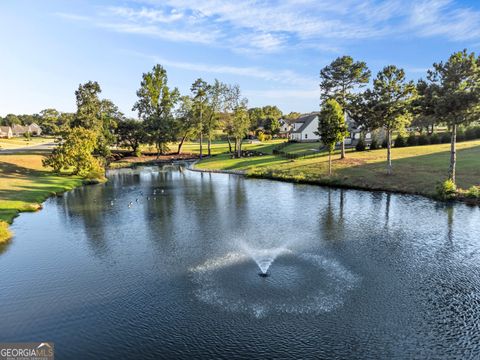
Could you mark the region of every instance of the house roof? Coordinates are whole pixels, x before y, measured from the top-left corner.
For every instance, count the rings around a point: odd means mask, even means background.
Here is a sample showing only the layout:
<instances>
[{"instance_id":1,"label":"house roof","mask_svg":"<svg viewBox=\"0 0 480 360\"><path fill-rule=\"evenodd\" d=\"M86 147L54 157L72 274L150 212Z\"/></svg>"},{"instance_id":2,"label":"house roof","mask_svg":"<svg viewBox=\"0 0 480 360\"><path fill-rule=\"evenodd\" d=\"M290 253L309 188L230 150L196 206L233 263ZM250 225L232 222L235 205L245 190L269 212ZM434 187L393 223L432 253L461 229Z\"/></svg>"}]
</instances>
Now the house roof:
<instances>
[{"instance_id":1,"label":"house roof","mask_svg":"<svg viewBox=\"0 0 480 360\"><path fill-rule=\"evenodd\" d=\"M317 119L318 113L314 112L315 113L306 114L301 116L294 122L295 124L300 123L302 124L299 128L294 130L292 133L299 133L303 132L304 129L309 126L311 122L315 120L316 117Z\"/></svg>"},{"instance_id":2,"label":"house roof","mask_svg":"<svg viewBox=\"0 0 480 360\"><path fill-rule=\"evenodd\" d=\"M9 133L7 132L11 131L11 127L9 126L0 126L0 132Z\"/></svg>"}]
</instances>

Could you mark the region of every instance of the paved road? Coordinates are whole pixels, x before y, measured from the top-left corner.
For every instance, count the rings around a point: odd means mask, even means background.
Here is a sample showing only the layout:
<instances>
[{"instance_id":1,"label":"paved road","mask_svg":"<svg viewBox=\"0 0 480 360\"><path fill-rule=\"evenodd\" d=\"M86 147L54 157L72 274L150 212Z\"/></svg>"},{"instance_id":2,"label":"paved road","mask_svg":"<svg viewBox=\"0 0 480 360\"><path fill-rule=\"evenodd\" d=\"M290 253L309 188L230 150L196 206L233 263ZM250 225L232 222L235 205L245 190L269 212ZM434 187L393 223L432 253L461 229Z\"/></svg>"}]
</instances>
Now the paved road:
<instances>
[{"instance_id":1,"label":"paved road","mask_svg":"<svg viewBox=\"0 0 480 360\"><path fill-rule=\"evenodd\" d=\"M0 150L0 155L3 154L15 154L19 153L40 152L44 152L52 150L56 144L55 145L55 141L50 143L45 143L37 145L30 146L12 149L4 149Z\"/></svg>"}]
</instances>

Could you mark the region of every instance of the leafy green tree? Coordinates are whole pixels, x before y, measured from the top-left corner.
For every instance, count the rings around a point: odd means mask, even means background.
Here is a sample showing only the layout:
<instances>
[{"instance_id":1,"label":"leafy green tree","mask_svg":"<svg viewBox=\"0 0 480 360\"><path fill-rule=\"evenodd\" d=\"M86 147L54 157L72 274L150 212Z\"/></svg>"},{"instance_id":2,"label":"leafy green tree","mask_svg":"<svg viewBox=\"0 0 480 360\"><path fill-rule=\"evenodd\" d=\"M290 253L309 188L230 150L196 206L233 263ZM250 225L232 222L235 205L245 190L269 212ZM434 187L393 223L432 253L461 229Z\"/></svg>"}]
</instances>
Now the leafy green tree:
<instances>
[{"instance_id":1,"label":"leafy green tree","mask_svg":"<svg viewBox=\"0 0 480 360\"><path fill-rule=\"evenodd\" d=\"M258 129L260 127L264 126L264 123L265 115L262 108L258 107L256 107L248 109L248 113L250 118L251 125L250 130L254 131Z\"/></svg>"},{"instance_id":2,"label":"leafy green tree","mask_svg":"<svg viewBox=\"0 0 480 360\"><path fill-rule=\"evenodd\" d=\"M422 131L425 128L429 134L433 134L435 125L437 121L437 117L435 113L435 97L434 88L431 84L421 79L417 82L416 89L418 95L412 103L413 114L414 116L411 126L418 128Z\"/></svg>"},{"instance_id":3,"label":"leafy green tree","mask_svg":"<svg viewBox=\"0 0 480 360\"><path fill-rule=\"evenodd\" d=\"M427 80L428 78L433 94L434 112L437 117L447 123L451 132L450 164L447 178L455 184L456 180L456 166L457 156L456 152L457 130L458 126L478 119L480 99L480 58L477 58L474 53L467 53L467 49L462 51L452 54L448 61L433 64L433 69L428 72Z\"/></svg>"},{"instance_id":4,"label":"leafy green tree","mask_svg":"<svg viewBox=\"0 0 480 360\"><path fill-rule=\"evenodd\" d=\"M280 129L280 123L279 121L283 114L281 110L276 106L267 105L262 108L262 109L264 116L264 125L265 129L271 133L272 135L275 134L279 134L278 133Z\"/></svg>"},{"instance_id":5,"label":"leafy green tree","mask_svg":"<svg viewBox=\"0 0 480 360\"><path fill-rule=\"evenodd\" d=\"M96 146L97 137L97 133L93 130L86 129L82 127L77 127L65 131L62 135L62 142L53 150L51 154L44 159L43 165L51 167L58 173L64 170L68 170L73 169L73 174L89 178L103 178L104 172L102 165L98 159L93 156L93 152Z\"/></svg>"},{"instance_id":6,"label":"leafy green tree","mask_svg":"<svg viewBox=\"0 0 480 360\"><path fill-rule=\"evenodd\" d=\"M247 108L245 103L242 103L234 109L232 117L232 134L235 139L236 148L238 157L241 157L241 150L242 142L249 130L250 126L250 120Z\"/></svg>"},{"instance_id":7,"label":"leafy green tree","mask_svg":"<svg viewBox=\"0 0 480 360\"><path fill-rule=\"evenodd\" d=\"M189 96L182 96L179 102L180 104L176 112L176 122L177 132L180 137L180 141L178 147L177 153L180 154L185 140L192 137L196 136L199 132L199 124L195 116L194 111L193 99Z\"/></svg>"},{"instance_id":8,"label":"leafy green tree","mask_svg":"<svg viewBox=\"0 0 480 360\"><path fill-rule=\"evenodd\" d=\"M6 126L10 126L19 125L21 124L21 122L17 115L11 114L7 114L4 119L3 121Z\"/></svg>"},{"instance_id":9,"label":"leafy green tree","mask_svg":"<svg viewBox=\"0 0 480 360\"><path fill-rule=\"evenodd\" d=\"M366 85L369 81L371 73L365 62L355 61L349 56L344 56L336 58L330 65L323 68L320 72L320 79L321 99L325 100L330 98L334 98L340 104L344 111L345 122L347 119L347 115L349 111L352 92L357 89ZM341 159L345 158L345 144L342 140L341 149Z\"/></svg>"},{"instance_id":10,"label":"leafy green tree","mask_svg":"<svg viewBox=\"0 0 480 360\"><path fill-rule=\"evenodd\" d=\"M331 155L335 148L335 144L342 141L348 134L347 127L341 106L335 99L327 99L324 103L320 112L319 117L318 135L320 135L322 141L328 149L329 153L329 177L332 173L332 164Z\"/></svg>"},{"instance_id":11,"label":"leafy green tree","mask_svg":"<svg viewBox=\"0 0 480 360\"><path fill-rule=\"evenodd\" d=\"M132 108L138 112L140 118L144 121L149 138L150 144L155 144L157 151L157 157L162 154L168 151L168 143L175 140L175 122L173 114L173 110L178 100L180 95L177 88L171 89L168 86L168 79L166 70L160 65L156 64L151 71L142 75L142 79L140 87L137 93L138 100Z\"/></svg>"},{"instance_id":12,"label":"leafy green tree","mask_svg":"<svg viewBox=\"0 0 480 360\"><path fill-rule=\"evenodd\" d=\"M378 128L383 127L386 133L387 153L387 173L392 175L391 149L392 145L392 134L394 130L403 130L411 121L411 103L414 98L415 90L415 86L413 82L407 82L405 78L405 73L403 69L398 68L393 65L384 67L377 75L373 83L373 88L365 91L364 96L367 107L370 109L368 114L371 118L370 123L372 128Z\"/></svg>"},{"instance_id":13,"label":"leafy green tree","mask_svg":"<svg viewBox=\"0 0 480 360\"><path fill-rule=\"evenodd\" d=\"M203 138L205 127L205 118L207 117L208 105L208 94L210 86L203 79L199 78L192 84L191 89L193 101L193 112L195 117L198 124L199 135L200 149L200 159L204 158L203 157Z\"/></svg>"},{"instance_id":14,"label":"leafy green tree","mask_svg":"<svg viewBox=\"0 0 480 360\"><path fill-rule=\"evenodd\" d=\"M207 100L206 113L205 119L203 123L203 128L204 132L207 137L207 150L208 156L211 156L211 142L214 137L215 133L219 126L219 121L220 113L223 107L223 103L225 100L226 92L227 88L225 84L216 79L212 85L208 85L207 90Z\"/></svg>"},{"instance_id":15,"label":"leafy green tree","mask_svg":"<svg viewBox=\"0 0 480 360\"><path fill-rule=\"evenodd\" d=\"M42 129L43 133L47 134L48 135L52 135L56 134L59 130L59 122L60 114L57 110L52 108L47 108L49 109L45 109L40 112L40 116L41 120L39 125Z\"/></svg>"},{"instance_id":16,"label":"leafy green tree","mask_svg":"<svg viewBox=\"0 0 480 360\"><path fill-rule=\"evenodd\" d=\"M100 99L99 96L101 89L99 85L96 81L90 81L84 84L80 84L75 94L76 98L77 110L70 126L75 127L82 127L93 131L98 135L94 152L106 158L110 155L110 147L115 141L113 133L116 126L116 122L123 118L123 114L118 109L109 99Z\"/></svg>"},{"instance_id":17,"label":"leafy green tree","mask_svg":"<svg viewBox=\"0 0 480 360\"><path fill-rule=\"evenodd\" d=\"M117 138L116 136L117 143L121 146L127 146L131 148L133 153L138 156L140 151L140 145L145 142L147 138L143 122L138 120L132 119L125 119L118 122L116 130Z\"/></svg>"}]
</instances>

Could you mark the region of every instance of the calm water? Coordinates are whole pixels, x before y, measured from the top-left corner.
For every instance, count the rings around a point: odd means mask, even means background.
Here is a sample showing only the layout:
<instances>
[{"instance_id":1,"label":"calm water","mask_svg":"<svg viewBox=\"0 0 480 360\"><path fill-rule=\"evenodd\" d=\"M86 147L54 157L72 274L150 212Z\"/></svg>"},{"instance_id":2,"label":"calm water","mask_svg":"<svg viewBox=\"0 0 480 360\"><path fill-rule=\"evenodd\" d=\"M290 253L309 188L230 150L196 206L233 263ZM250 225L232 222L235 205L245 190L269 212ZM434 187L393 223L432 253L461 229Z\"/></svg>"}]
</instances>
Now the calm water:
<instances>
[{"instance_id":1,"label":"calm water","mask_svg":"<svg viewBox=\"0 0 480 360\"><path fill-rule=\"evenodd\" d=\"M17 237L0 253L0 341L55 341L57 359L181 358L373 358L480 358L480 209L461 205L449 206L418 197L330 189L261 180L248 180L232 175L196 173L170 166L113 172L107 184L76 189L58 198L49 199L41 212L20 215L12 226ZM258 277L259 268L253 258L261 262L273 260L266 278Z\"/></svg>"}]
</instances>

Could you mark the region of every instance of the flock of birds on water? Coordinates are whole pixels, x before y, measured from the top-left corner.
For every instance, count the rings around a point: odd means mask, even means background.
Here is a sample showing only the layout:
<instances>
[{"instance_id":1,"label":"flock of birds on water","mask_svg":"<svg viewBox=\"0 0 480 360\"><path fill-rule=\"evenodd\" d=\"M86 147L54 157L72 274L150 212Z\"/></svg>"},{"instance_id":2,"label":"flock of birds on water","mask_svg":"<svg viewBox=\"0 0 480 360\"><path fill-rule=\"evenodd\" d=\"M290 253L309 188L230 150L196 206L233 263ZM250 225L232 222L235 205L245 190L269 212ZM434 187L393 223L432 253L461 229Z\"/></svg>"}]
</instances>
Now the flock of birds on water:
<instances>
[{"instance_id":1,"label":"flock of birds on water","mask_svg":"<svg viewBox=\"0 0 480 360\"><path fill-rule=\"evenodd\" d=\"M155 200L157 199L156 194L157 196L157 189L154 189L152 195L153 196L147 196L146 200L151 200L151 199ZM130 208L134 205L134 201L130 201L127 207ZM160 189L160 195L164 195L165 194L165 190L164 189ZM110 201L110 205L113 206L114 206L115 202L116 199ZM143 197L144 195L142 191L139 192L140 197ZM140 199L138 197L135 199L135 203L138 203Z\"/></svg>"}]
</instances>

